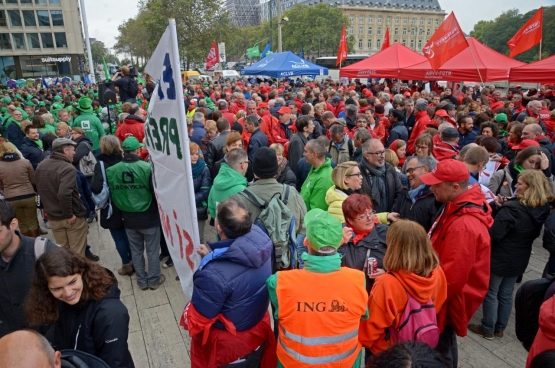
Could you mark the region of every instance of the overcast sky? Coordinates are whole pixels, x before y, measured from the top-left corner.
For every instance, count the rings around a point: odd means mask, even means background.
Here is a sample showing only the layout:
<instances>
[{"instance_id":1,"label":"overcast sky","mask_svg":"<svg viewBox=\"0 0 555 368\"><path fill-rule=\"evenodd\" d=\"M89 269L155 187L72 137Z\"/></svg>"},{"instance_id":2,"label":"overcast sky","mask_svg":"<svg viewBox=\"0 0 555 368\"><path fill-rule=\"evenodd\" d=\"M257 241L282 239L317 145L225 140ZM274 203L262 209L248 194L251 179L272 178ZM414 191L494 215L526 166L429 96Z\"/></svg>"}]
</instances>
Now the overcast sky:
<instances>
[{"instance_id":1,"label":"overcast sky","mask_svg":"<svg viewBox=\"0 0 555 368\"><path fill-rule=\"evenodd\" d=\"M442 7L448 15L453 10L464 32L467 33L471 31L475 23L481 20L490 20L494 19L504 11L510 9L517 8L521 13L525 13L542 5L546 6L551 5L555 5L555 0L439 0ZM137 0L85 0L86 11L90 37L104 42L107 47L112 47L115 43L115 38L118 33L117 27L124 21L136 15L138 11Z\"/></svg>"}]
</instances>

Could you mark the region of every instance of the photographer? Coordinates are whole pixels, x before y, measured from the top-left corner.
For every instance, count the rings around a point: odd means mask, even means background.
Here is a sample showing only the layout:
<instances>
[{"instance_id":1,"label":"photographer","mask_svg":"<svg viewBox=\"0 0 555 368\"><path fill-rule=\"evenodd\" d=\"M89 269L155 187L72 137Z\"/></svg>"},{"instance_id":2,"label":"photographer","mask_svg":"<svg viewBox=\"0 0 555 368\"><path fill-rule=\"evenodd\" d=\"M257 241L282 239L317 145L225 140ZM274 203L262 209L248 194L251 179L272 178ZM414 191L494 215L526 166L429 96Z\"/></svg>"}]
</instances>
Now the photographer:
<instances>
[{"instance_id":1,"label":"photographer","mask_svg":"<svg viewBox=\"0 0 555 368\"><path fill-rule=\"evenodd\" d=\"M115 73L112 78L115 86L118 87L118 91L121 103L127 102L136 103L136 97L138 93L138 86L135 77L134 68L132 74L129 66L123 66L120 72Z\"/></svg>"}]
</instances>

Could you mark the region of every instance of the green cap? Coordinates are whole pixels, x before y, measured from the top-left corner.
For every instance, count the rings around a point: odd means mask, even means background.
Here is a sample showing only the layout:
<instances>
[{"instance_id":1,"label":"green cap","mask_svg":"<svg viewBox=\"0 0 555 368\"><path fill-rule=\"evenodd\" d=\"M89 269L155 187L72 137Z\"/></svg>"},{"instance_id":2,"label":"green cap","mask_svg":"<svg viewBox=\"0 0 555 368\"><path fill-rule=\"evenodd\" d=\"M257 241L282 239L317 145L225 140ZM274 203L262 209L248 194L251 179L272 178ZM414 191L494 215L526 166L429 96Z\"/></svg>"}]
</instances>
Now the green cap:
<instances>
[{"instance_id":1,"label":"green cap","mask_svg":"<svg viewBox=\"0 0 555 368\"><path fill-rule=\"evenodd\" d=\"M45 101L40 101L38 105L39 106L46 106L46 105Z\"/></svg>"},{"instance_id":2,"label":"green cap","mask_svg":"<svg viewBox=\"0 0 555 368\"><path fill-rule=\"evenodd\" d=\"M31 101L27 101L29 102L26 102L25 106L31 107L35 107L36 105Z\"/></svg>"},{"instance_id":3,"label":"green cap","mask_svg":"<svg viewBox=\"0 0 555 368\"><path fill-rule=\"evenodd\" d=\"M494 119L496 123L501 124L507 124L508 122L508 118L506 114L504 113L500 113L496 115Z\"/></svg>"},{"instance_id":4,"label":"green cap","mask_svg":"<svg viewBox=\"0 0 555 368\"><path fill-rule=\"evenodd\" d=\"M11 103L11 99L8 97L4 97L2 100L2 102L6 104L10 104Z\"/></svg>"},{"instance_id":5,"label":"green cap","mask_svg":"<svg viewBox=\"0 0 555 368\"><path fill-rule=\"evenodd\" d=\"M62 97L58 95L57 95L52 99L55 101L61 101L62 99Z\"/></svg>"},{"instance_id":6,"label":"green cap","mask_svg":"<svg viewBox=\"0 0 555 368\"><path fill-rule=\"evenodd\" d=\"M22 99L21 95L19 94L15 94L15 98L18 99Z\"/></svg>"},{"instance_id":7,"label":"green cap","mask_svg":"<svg viewBox=\"0 0 555 368\"><path fill-rule=\"evenodd\" d=\"M330 246L336 249L341 245L343 234L342 226L341 222L327 211L323 211L322 209L313 209L306 214L304 219L306 226L306 233L307 241L311 248L320 253L333 253L331 252L320 252L321 248Z\"/></svg>"},{"instance_id":8,"label":"green cap","mask_svg":"<svg viewBox=\"0 0 555 368\"><path fill-rule=\"evenodd\" d=\"M122 147L124 151L133 151L139 148L144 146L144 144L140 143L137 138L136 138L132 136L125 139L122 144Z\"/></svg>"},{"instance_id":9,"label":"green cap","mask_svg":"<svg viewBox=\"0 0 555 368\"><path fill-rule=\"evenodd\" d=\"M28 95L27 96L27 100L31 100L33 97L34 96L30 94Z\"/></svg>"},{"instance_id":10,"label":"green cap","mask_svg":"<svg viewBox=\"0 0 555 368\"><path fill-rule=\"evenodd\" d=\"M89 89L87 93L87 95L92 95L90 94L94 95L94 90L90 89Z\"/></svg>"},{"instance_id":11,"label":"green cap","mask_svg":"<svg viewBox=\"0 0 555 368\"><path fill-rule=\"evenodd\" d=\"M5 107L1 107L0 109L0 113L3 114L5 114L7 112L7 108Z\"/></svg>"}]
</instances>

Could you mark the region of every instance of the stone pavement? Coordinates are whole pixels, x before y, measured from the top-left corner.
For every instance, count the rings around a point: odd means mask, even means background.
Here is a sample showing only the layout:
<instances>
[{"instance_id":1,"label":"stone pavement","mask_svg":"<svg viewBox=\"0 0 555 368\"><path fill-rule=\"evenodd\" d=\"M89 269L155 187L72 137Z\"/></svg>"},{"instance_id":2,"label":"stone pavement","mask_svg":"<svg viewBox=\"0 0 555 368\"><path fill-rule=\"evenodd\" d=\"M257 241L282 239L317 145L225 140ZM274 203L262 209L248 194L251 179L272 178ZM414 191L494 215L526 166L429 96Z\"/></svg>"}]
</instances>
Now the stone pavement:
<instances>
[{"instance_id":1,"label":"stone pavement","mask_svg":"<svg viewBox=\"0 0 555 368\"><path fill-rule=\"evenodd\" d=\"M96 221L90 227L89 242L94 253L100 256L100 264L114 272L118 279L123 303L127 306L130 316L129 347L137 368L163 368L190 367L189 349L190 341L188 333L178 326L182 311L188 299L183 293L179 282L175 280L176 273L174 268L161 268L167 279L163 286L156 290L141 291L135 281L135 277L121 276L117 275L117 271L121 266L121 261L109 232L101 228ZM504 338L488 341L470 332L466 338L458 338L459 350L459 368L488 368L525 367L527 353L515 336L514 329L514 308ZM532 257L524 277L524 281L539 278L549 254L541 246L541 241L536 240ZM205 238L212 241L215 237L213 227L207 226ZM473 324L479 322L481 317L481 308L472 319Z\"/></svg>"}]
</instances>

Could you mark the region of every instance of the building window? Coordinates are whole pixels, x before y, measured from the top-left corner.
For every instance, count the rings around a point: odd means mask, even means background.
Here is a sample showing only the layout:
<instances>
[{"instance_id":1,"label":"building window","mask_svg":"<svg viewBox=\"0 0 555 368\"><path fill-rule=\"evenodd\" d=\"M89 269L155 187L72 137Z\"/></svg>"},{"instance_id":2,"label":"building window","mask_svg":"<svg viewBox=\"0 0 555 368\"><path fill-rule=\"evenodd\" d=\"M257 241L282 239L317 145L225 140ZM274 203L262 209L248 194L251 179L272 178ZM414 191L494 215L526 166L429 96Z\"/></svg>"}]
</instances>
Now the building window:
<instances>
[{"instance_id":1,"label":"building window","mask_svg":"<svg viewBox=\"0 0 555 368\"><path fill-rule=\"evenodd\" d=\"M54 48L54 44L53 40L52 33L41 33L41 39L43 47L44 48Z\"/></svg>"},{"instance_id":2,"label":"building window","mask_svg":"<svg viewBox=\"0 0 555 368\"><path fill-rule=\"evenodd\" d=\"M377 40L376 46L378 50L379 49L381 48L381 40Z\"/></svg>"},{"instance_id":3,"label":"building window","mask_svg":"<svg viewBox=\"0 0 555 368\"><path fill-rule=\"evenodd\" d=\"M436 19L435 22L436 27L439 26L439 19Z\"/></svg>"},{"instance_id":4,"label":"building window","mask_svg":"<svg viewBox=\"0 0 555 368\"><path fill-rule=\"evenodd\" d=\"M429 30L428 28L426 34L427 32L427 36L430 36L431 32L430 28Z\"/></svg>"},{"instance_id":5,"label":"building window","mask_svg":"<svg viewBox=\"0 0 555 368\"><path fill-rule=\"evenodd\" d=\"M397 43L398 41L398 39L394 39L394 43Z\"/></svg>"},{"instance_id":6,"label":"building window","mask_svg":"<svg viewBox=\"0 0 555 368\"><path fill-rule=\"evenodd\" d=\"M353 28L351 25L348 30L349 35L353 35L354 31L353 33Z\"/></svg>"},{"instance_id":7,"label":"building window","mask_svg":"<svg viewBox=\"0 0 555 368\"><path fill-rule=\"evenodd\" d=\"M14 33L12 34L14 47L16 49L21 49L25 50L26 49L25 38L23 33Z\"/></svg>"},{"instance_id":8,"label":"building window","mask_svg":"<svg viewBox=\"0 0 555 368\"><path fill-rule=\"evenodd\" d=\"M16 4L19 2L16 0L6 0L6 4Z\"/></svg>"},{"instance_id":9,"label":"building window","mask_svg":"<svg viewBox=\"0 0 555 368\"><path fill-rule=\"evenodd\" d=\"M7 23L6 14L4 10L0 10L0 27L7 27Z\"/></svg>"},{"instance_id":10,"label":"building window","mask_svg":"<svg viewBox=\"0 0 555 368\"><path fill-rule=\"evenodd\" d=\"M420 40L418 40L418 49L422 49L422 41Z\"/></svg>"},{"instance_id":11,"label":"building window","mask_svg":"<svg viewBox=\"0 0 555 368\"><path fill-rule=\"evenodd\" d=\"M20 14L19 10L9 10L8 13L10 19L10 23L11 27L21 27L22 25L21 17Z\"/></svg>"},{"instance_id":12,"label":"building window","mask_svg":"<svg viewBox=\"0 0 555 368\"><path fill-rule=\"evenodd\" d=\"M4 49L3 50L7 49L11 49L11 45L9 35L8 33L0 33L0 49Z\"/></svg>"},{"instance_id":13,"label":"building window","mask_svg":"<svg viewBox=\"0 0 555 368\"><path fill-rule=\"evenodd\" d=\"M349 18L350 23L353 23L354 21L354 15L350 15Z\"/></svg>"},{"instance_id":14,"label":"building window","mask_svg":"<svg viewBox=\"0 0 555 368\"><path fill-rule=\"evenodd\" d=\"M406 40L403 40L402 43L403 46L406 46Z\"/></svg>"},{"instance_id":15,"label":"building window","mask_svg":"<svg viewBox=\"0 0 555 368\"><path fill-rule=\"evenodd\" d=\"M416 25L416 18L412 18L411 23L412 25Z\"/></svg>"},{"instance_id":16,"label":"building window","mask_svg":"<svg viewBox=\"0 0 555 368\"><path fill-rule=\"evenodd\" d=\"M359 18L359 23L364 23L364 16L360 15Z\"/></svg>"},{"instance_id":17,"label":"building window","mask_svg":"<svg viewBox=\"0 0 555 368\"><path fill-rule=\"evenodd\" d=\"M398 28L395 28L394 31L394 35L398 35Z\"/></svg>"},{"instance_id":18,"label":"building window","mask_svg":"<svg viewBox=\"0 0 555 368\"><path fill-rule=\"evenodd\" d=\"M422 25L424 24L424 19L422 18L419 19L419 24Z\"/></svg>"},{"instance_id":19,"label":"building window","mask_svg":"<svg viewBox=\"0 0 555 368\"><path fill-rule=\"evenodd\" d=\"M38 5L47 5L47 0L35 0L35 4Z\"/></svg>"},{"instance_id":20,"label":"building window","mask_svg":"<svg viewBox=\"0 0 555 368\"><path fill-rule=\"evenodd\" d=\"M413 28L411 28L411 36L414 36L415 34L415 29Z\"/></svg>"},{"instance_id":21,"label":"building window","mask_svg":"<svg viewBox=\"0 0 555 368\"><path fill-rule=\"evenodd\" d=\"M0 57L0 83L6 84L9 79L16 79L14 58L12 57ZM1 43L0 45L0 49L2 47Z\"/></svg>"},{"instance_id":22,"label":"building window","mask_svg":"<svg viewBox=\"0 0 555 368\"><path fill-rule=\"evenodd\" d=\"M49 0L49 4L52 5L61 5L61 1L59 0Z\"/></svg>"},{"instance_id":23,"label":"building window","mask_svg":"<svg viewBox=\"0 0 555 368\"><path fill-rule=\"evenodd\" d=\"M424 31L424 29L419 29L419 36L422 36Z\"/></svg>"},{"instance_id":24,"label":"building window","mask_svg":"<svg viewBox=\"0 0 555 368\"><path fill-rule=\"evenodd\" d=\"M404 19L403 17L403 24L407 24L408 20L409 19L405 17Z\"/></svg>"},{"instance_id":25,"label":"building window","mask_svg":"<svg viewBox=\"0 0 555 368\"><path fill-rule=\"evenodd\" d=\"M368 39L367 48L370 49L372 48L372 40L370 39Z\"/></svg>"},{"instance_id":26,"label":"building window","mask_svg":"<svg viewBox=\"0 0 555 368\"><path fill-rule=\"evenodd\" d=\"M386 19L386 24L389 24L387 25L391 24L391 18L389 15Z\"/></svg>"},{"instance_id":27,"label":"building window","mask_svg":"<svg viewBox=\"0 0 555 368\"><path fill-rule=\"evenodd\" d=\"M405 28L403 28L403 35L406 36L407 34L407 29Z\"/></svg>"},{"instance_id":28,"label":"building window","mask_svg":"<svg viewBox=\"0 0 555 368\"><path fill-rule=\"evenodd\" d=\"M20 2L23 6L23 4L27 4L32 5L32 0L20 0Z\"/></svg>"},{"instance_id":29,"label":"building window","mask_svg":"<svg viewBox=\"0 0 555 368\"><path fill-rule=\"evenodd\" d=\"M359 35L363 35L363 27L359 27L358 29L358 33Z\"/></svg>"},{"instance_id":30,"label":"building window","mask_svg":"<svg viewBox=\"0 0 555 368\"><path fill-rule=\"evenodd\" d=\"M54 33L54 35L57 49L58 48L67 48L67 44L66 35L64 32L60 32L58 33Z\"/></svg>"},{"instance_id":31,"label":"building window","mask_svg":"<svg viewBox=\"0 0 555 368\"><path fill-rule=\"evenodd\" d=\"M23 10L22 13L24 21L25 26L28 27L36 27L37 23L36 24L35 12L31 10Z\"/></svg>"},{"instance_id":32,"label":"building window","mask_svg":"<svg viewBox=\"0 0 555 368\"><path fill-rule=\"evenodd\" d=\"M368 35L372 35L372 30L373 32L372 28L373 27L368 27Z\"/></svg>"},{"instance_id":33,"label":"building window","mask_svg":"<svg viewBox=\"0 0 555 368\"><path fill-rule=\"evenodd\" d=\"M369 15L368 17L368 21L369 23L373 23L373 15Z\"/></svg>"},{"instance_id":34,"label":"building window","mask_svg":"<svg viewBox=\"0 0 555 368\"><path fill-rule=\"evenodd\" d=\"M49 15L47 10L38 10L37 13L38 22L39 26L43 26L50 27L50 20Z\"/></svg>"},{"instance_id":35,"label":"building window","mask_svg":"<svg viewBox=\"0 0 555 368\"><path fill-rule=\"evenodd\" d=\"M54 11L50 11L51 15L52 23L53 26L64 26L63 17L63 12L58 10Z\"/></svg>"},{"instance_id":36,"label":"building window","mask_svg":"<svg viewBox=\"0 0 555 368\"><path fill-rule=\"evenodd\" d=\"M414 40L410 40L410 48L413 49L414 49Z\"/></svg>"},{"instance_id":37,"label":"building window","mask_svg":"<svg viewBox=\"0 0 555 368\"><path fill-rule=\"evenodd\" d=\"M29 49L40 49L40 45L39 38L37 33L28 33L26 34L27 38L27 41Z\"/></svg>"},{"instance_id":38,"label":"building window","mask_svg":"<svg viewBox=\"0 0 555 368\"><path fill-rule=\"evenodd\" d=\"M382 16L378 16L377 20L378 18L378 23L381 24L382 22Z\"/></svg>"},{"instance_id":39,"label":"building window","mask_svg":"<svg viewBox=\"0 0 555 368\"><path fill-rule=\"evenodd\" d=\"M396 17L395 20L395 24L399 24L399 17Z\"/></svg>"},{"instance_id":40,"label":"building window","mask_svg":"<svg viewBox=\"0 0 555 368\"><path fill-rule=\"evenodd\" d=\"M431 21L432 21L429 17L427 20L427 24L430 25L431 25Z\"/></svg>"},{"instance_id":41,"label":"building window","mask_svg":"<svg viewBox=\"0 0 555 368\"><path fill-rule=\"evenodd\" d=\"M382 30L381 27L377 27L377 35L381 35L382 34Z\"/></svg>"},{"instance_id":42,"label":"building window","mask_svg":"<svg viewBox=\"0 0 555 368\"><path fill-rule=\"evenodd\" d=\"M361 39L359 39L358 45L359 49L362 49L363 45L362 47L363 43L363 40Z\"/></svg>"}]
</instances>

